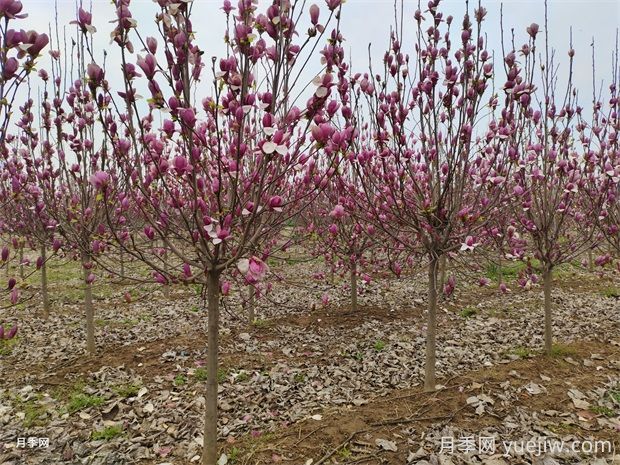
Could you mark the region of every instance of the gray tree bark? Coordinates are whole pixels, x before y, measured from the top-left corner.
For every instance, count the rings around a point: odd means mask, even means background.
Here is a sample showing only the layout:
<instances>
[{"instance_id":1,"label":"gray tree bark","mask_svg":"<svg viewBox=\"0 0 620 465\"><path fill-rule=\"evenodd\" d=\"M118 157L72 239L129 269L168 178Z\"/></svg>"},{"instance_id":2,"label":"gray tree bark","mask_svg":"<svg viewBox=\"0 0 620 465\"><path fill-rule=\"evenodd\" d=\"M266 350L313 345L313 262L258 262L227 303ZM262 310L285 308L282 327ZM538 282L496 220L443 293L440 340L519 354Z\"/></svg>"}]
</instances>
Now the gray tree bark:
<instances>
[{"instance_id":1,"label":"gray tree bark","mask_svg":"<svg viewBox=\"0 0 620 465\"><path fill-rule=\"evenodd\" d=\"M41 249L41 256L42 260L41 271L41 289L42 295L43 311L44 319L49 319L50 307L48 288L47 265L46 244L42 242Z\"/></svg>"},{"instance_id":2,"label":"gray tree bark","mask_svg":"<svg viewBox=\"0 0 620 465\"><path fill-rule=\"evenodd\" d=\"M216 271L208 271L207 296L208 322L207 370L206 403L204 430L204 437L202 461L202 465L216 465L218 457L217 438L217 419L218 413L217 409L218 383L217 377L218 363L219 309L220 279L220 273Z\"/></svg>"},{"instance_id":3,"label":"gray tree bark","mask_svg":"<svg viewBox=\"0 0 620 465\"><path fill-rule=\"evenodd\" d=\"M431 392L435 390L436 382L436 348L437 302L437 271L438 259L433 257L429 265L428 276L428 308L427 325L426 348L425 373L424 388L425 392Z\"/></svg>"},{"instance_id":4,"label":"gray tree bark","mask_svg":"<svg viewBox=\"0 0 620 465\"><path fill-rule=\"evenodd\" d=\"M84 291L84 306L86 317L87 351L92 355L96 352L94 332L95 330L94 319L94 310L92 288L92 284L87 282L89 271L84 265L89 263L89 257L83 253L82 258L82 263Z\"/></svg>"}]
</instances>

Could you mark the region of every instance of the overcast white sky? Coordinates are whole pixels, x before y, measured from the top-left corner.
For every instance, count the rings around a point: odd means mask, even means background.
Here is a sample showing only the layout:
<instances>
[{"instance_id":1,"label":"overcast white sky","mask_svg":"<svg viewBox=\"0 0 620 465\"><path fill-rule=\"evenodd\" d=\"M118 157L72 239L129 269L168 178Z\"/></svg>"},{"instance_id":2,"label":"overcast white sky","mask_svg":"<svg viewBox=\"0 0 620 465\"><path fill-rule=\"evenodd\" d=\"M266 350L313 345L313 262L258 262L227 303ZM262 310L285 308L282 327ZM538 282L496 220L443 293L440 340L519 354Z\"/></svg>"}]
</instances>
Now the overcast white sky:
<instances>
[{"instance_id":1,"label":"overcast white sky","mask_svg":"<svg viewBox=\"0 0 620 465\"><path fill-rule=\"evenodd\" d=\"M617 29L620 25L620 0L549 0L550 32L550 46L558 51L558 57L566 65L570 26L572 26L576 65L574 78L581 95L580 103L588 108L592 93L591 44L593 36L596 42L596 70L598 84L603 80L608 86L612 73L611 57L615 46ZM341 27L346 40L346 51L352 57L353 68L362 72L367 70L368 56L368 44L372 43L372 55L377 70L388 42L389 27L393 23L394 9L393 0L348 0L343 7ZM544 0L487 0L482 2L488 11L485 30L488 35L489 48L500 54L500 4L504 4L504 24L506 32L515 27L517 47L526 41L525 29L531 22L544 23ZM194 0L194 26L198 33L198 43L205 52L205 58L224 54L222 38L225 26L224 16L221 10L221 0ZM85 9L92 7L94 24L98 31L95 35L95 49L101 53L105 49L113 52L108 58L108 67L114 68L116 45L110 45L109 33L114 27L109 21L114 18L113 6L109 0L83 0ZM46 30L54 17L54 0L23 0L25 10L30 16L19 25L26 29ZM150 0L132 0L132 11L145 35L154 35L153 17L158 7ZM412 55L415 26L412 16L418 1L405 0L405 49ZM447 14L453 14L457 26L465 10L465 0L444 0L439 8ZM75 0L58 0L59 18L60 25L66 25L75 18ZM314 2L322 7L322 19L325 13L324 0L308 0L308 6ZM565 77L567 67L562 67L560 77ZM111 68L107 77L114 83ZM478 1L474 1L470 3L471 11ZM260 0L261 6L271 2ZM422 1L424 10L427 2Z\"/></svg>"}]
</instances>

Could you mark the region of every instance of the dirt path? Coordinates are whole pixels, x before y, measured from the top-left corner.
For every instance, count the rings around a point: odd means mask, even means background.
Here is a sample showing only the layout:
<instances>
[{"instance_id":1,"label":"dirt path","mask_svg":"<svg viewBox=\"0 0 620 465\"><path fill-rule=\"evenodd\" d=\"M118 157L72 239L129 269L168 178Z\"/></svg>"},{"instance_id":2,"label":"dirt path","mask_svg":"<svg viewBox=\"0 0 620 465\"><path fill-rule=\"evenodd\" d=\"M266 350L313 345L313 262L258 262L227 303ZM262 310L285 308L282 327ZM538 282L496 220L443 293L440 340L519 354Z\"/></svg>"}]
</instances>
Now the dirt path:
<instances>
[{"instance_id":1,"label":"dirt path","mask_svg":"<svg viewBox=\"0 0 620 465\"><path fill-rule=\"evenodd\" d=\"M366 290L359 313L349 312L344 291L339 303L323 308L316 305L316 292L280 289L273 295L289 306L262 303L260 322L250 328L240 316L224 312L221 337L220 405L219 438L231 465L263 463L376 463L452 463L438 456L442 436L477 435L483 427L500 440L527 439L546 432L562 437L590 435L602 439L613 433L620 414L620 405L610 401L616 389L618 348L610 342L620 343L620 303L602 292L612 281L579 276L561 281L553 292L555 338L559 352L554 359L536 357L542 345L541 331L540 288L514 289L508 294L463 283L455 297L439 305L438 374L447 387L432 396L420 392L425 336L424 282L412 280L375 284ZM54 315L45 326L21 316L20 340L11 353L0 358L4 378L0 393L0 441L8 453L0 453L0 462L15 465L53 465L86 461L91 465L169 464L180 465L196 463L202 438L206 314L195 297L179 295L168 303L157 300L128 305L109 304L98 312L97 340L100 346L97 356L86 356L83 349L82 315L77 311ZM21 434L50 436L50 449L36 451L15 451L15 438ZM107 440L93 440L92 434L110 428L121 428ZM497 465L486 455L468 463L455 454L452 462ZM578 413L569 390L575 388L584 394ZM67 412L69 404L84 400L96 403ZM570 457L561 463L586 463Z\"/></svg>"},{"instance_id":2,"label":"dirt path","mask_svg":"<svg viewBox=\"0 0 620 465\"><path fill-rule=\"evenodd\" d=\"M419 389L395 391L383 399L378 399L359 407L336 410L278 431L266 440L259 438L246 438L233 445L222 446L229 454L234 453L240 464L305 463L330 463L403 464L408 456L412 461L436 456L442 449L423 436L442 430L449 424L452 429L478 435L482 432L509 433L505 427L506 419L517 417L525 412L538 415L539 428L559 437L570 435L580 440L603 440L613 442L620 449L620 422L615 423L618 429L597 420L606 418L604 408L592 408L599 413L577 408L567 393L570 388L585 392L603 388L613 378L620 384L620 346L590 342L573 344L565 348L567 356L548 357L538 356L464 374L442 382L446 385L433 394L425 393ZM471 399L482 394L495 402L484 406L484 412L477 414ZM399 450L389 451L377 446L385 440ZM529 385L541 386L544 392L537 394L535 389L521 389ZM512 439L504 435L503 440Z\"/></svg>"}]
</instances>

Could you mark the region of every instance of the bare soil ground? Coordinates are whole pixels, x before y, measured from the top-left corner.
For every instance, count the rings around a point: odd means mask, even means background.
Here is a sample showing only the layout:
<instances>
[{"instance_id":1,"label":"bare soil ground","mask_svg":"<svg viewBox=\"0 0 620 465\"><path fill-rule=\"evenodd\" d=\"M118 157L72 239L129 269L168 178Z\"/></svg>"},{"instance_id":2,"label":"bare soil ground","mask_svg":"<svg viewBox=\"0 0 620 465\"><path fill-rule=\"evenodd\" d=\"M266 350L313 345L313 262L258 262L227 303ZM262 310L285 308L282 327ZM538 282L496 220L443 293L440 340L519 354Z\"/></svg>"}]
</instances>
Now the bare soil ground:
<instances>
[{"instance_id":1,"label":"bare soil ground","mask_svg":"<svg viewBox=\"0 0 620 465\"><path fill-rule=\"evenodd\" d=\"M426 295L424 278L382 279L360 288L360 311L352 313L343 283L329 289L334 302L325 308L319 303L326 284L311 284L299 289L277 284L269 299L258 303L259 319L249 327L236 296L226 300L222 321L220 385L220 425L222 464L410 464L594 463L613 463L614 451L559 450L542 454L520 453L510 441L606 441L620 449L620 303L609 290L618 289L619 277L611 274L595 276L576 269L558 276L553 294L556 345L553 357L542 356L541 287L521 289L511 282L509 294L463 282L454 297L440 303L438 369L440 387L436 393L424 393L420 386L423 373ZM156 290L147 298L124 304L121 291L103 293L97 304L97 355L85 354L83 322L80 306L59 299L48 322L35 318L36 298L24 307L4 312L2 321L20 323L19 340L1 348L0 421L0 464L190 464L199 461L202 427L206 313L198 297L187 289L175 289L168 301ZM450 437L457 445L467 438L494 437L495 453L440 447ZM20 437L49 438L49 447L16 447ZM288 272L294 276L311 276L313 270L306 265Z\"/></svg>"},{"instance_id":2,"label":"bare soil ground","mask_svg":"<svg viewBox=\"0 0 620 465\"><path fill-rule=\"evenodd\" d=\"M433 429L441 429L447 425L463 431L474 432L501 428L505 418L517 415L518 410L540 413L546 428L552 432L571 435L582 440L618 442L620 432L599 425L596 420L603 415L584 411L578 412L567 394L567 386L584 391L590 391L605 385L610 377L617 377L620 372L620 347L603 343L576 343L564 348L572 354L571 364L562 357L537 356L467 373L447 380L438 392L427 393L420 389L400 390L362 406L331 411L319 420L310 419L275 433L267 443L256 445L256 441L246 440L228 448L239 447L242 463L269 464L276 462L305 463L312 458L314 463L404 464L402 451L419 444L418 458L440 453L441 448L433 449L432 445L423 440L424 433ZM545 395L532 395L524 390L509 403L483 415L476 414L467 399L480 393L494 397L506 392L508 388L503 386L508 379L511 388L541 381L541 376L551 378L545 384ZM398 451L382 451L376 447L377 441L386 438L396 445ZM583 362L591 359L593 354L604 357L606 363L585 367ZM550 409L558 411L549 416L543 412ZM576 423L571 416L576 412L580 414Z\"/></svg>"}]
</instances>

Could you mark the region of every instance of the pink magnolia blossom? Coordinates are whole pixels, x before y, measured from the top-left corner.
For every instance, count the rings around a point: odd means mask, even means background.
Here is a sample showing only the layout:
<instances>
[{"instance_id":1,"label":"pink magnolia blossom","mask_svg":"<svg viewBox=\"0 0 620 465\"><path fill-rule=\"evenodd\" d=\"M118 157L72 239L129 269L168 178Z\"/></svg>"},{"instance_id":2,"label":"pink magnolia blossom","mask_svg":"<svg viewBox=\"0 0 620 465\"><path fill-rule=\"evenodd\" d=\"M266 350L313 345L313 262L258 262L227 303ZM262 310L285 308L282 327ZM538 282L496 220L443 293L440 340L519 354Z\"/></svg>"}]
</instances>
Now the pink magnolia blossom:
<instances>
[{"instance_id":1,"label":"pink magnolia blossom","mask_svg":"<svg viewBox=\"0 0 620 465\"><path fill-rule=\"evenodd\" d=\"M196 117L194 112L192 108L187 108L179 111L179 114L181 118L181 121L189 128L193 128L196 122Z\"/></svg>"},{"instance_id":2,"label":"pink magnolia blossom","mask_svg":"<svg viewBox=\"0 0 620 465\"><path fill-rule=\"evenodd\" d=\"M96 32L96 28L92 24L92 13L89 12L80 7L78 11L78 16L77 20L71 21L70 24L77 24L80 28L82 32L87 33L91 33L91 34Z\"/></svg>"},{"instance_id":3,"label":"pink magnolia blossom","mask_svg":"<svg viewBox=\"0 0 620 465\"><path fill-rule=\"evenodd\" d=\"M344 217L345 215L345 210L343 206L339 204L337 204L330 213L329 216L336 219L340 219Z\"/></svg>"},{"instance_id":4,"label":"pink magnolia blossom","mask_svg":"<svg viewBox=\"0 0 620 465\"><path fill-rule=\"evenodd\" d=\"M157 283L164 285L168 284L168 280L165 276L158 272L154 272L153 275L154 278Z\"/></svg>"},{"instance_id":5,"label":"pink magnolia blossom","mask_svg":"<svg viewBox=\"0 0 620 465\"><path fill-rule=\"evenodd\" d=\"M399 263L395 263L393 267L393 271L396 275L399 278L402 273L402 268L400 264Z\"/></svg>"},{"instance_id":6,"label":"pink magnolia blossom","mask_svg":"<svg viewBox=\"0 0 620 465\"><path fill-rule=\"evenodd\" d=\"M17 333L18 329L18 328L17 324L14 324L8 332L4 335L4 339L13 339Z\"/></svg>"},{"instance_id":7,"label":"pink magnolia blossom","mask_svg":"<svg viewBox=\"0 0 620 465\"><path fill-rule=\"evenodd\" d=\"M476 246L479 245L475 240L475 238L471 236L467 236L465 241L461 246L460 250L463 251L473 251Z\"/></svg>"},{"instance_id":8,"label":"pink magnolia blossom","mask_svg":"<svg viewBox=\"0 0 620 465\"><path fill-rule=\"evenodd\" d=\"M315 4L312 4L309 11L310 13L311 22L315 27L318 23L320 13L320 11L319 7Z\"/></svg>"},{"instance_id":9,"label":"pink magnolia blossom","mask_svg":"<svg viewBox=\"0 0 620 465\"><path fill-rule=\"evenodd\" d=\"M93 187L98 190L105 190L109 182L110 178L109 174L102 171L98 171L92 175L89 179L89 181Z\"/></svg>"},{"instance_id":10,"label":"pink magnolia blossom","mask_svg":"<svg viewBox=\"0 0 620 465\"><path fill-rule=\"evenodd\" d=\"M148 54L143 58L139 56L137 60L138 65L144 73L148 80L152 80L154 77L157 70L157 63L155 58L152 54Z\"/></svg>"},{"instance_id":11,"label":"pink magnolia blossom","mask_svg":"<svg viewBox=\"0 0 620 465\"><path fill-rule=\"evenodd\" d=\"M329 10L332 11L339 7L341 4L343 0L326 0Z\"/></svg>"},{"instance_id":12,"label":"pink magnolia blossom","mask_svg":"<svg viewBox=\"0 0 620 465\"><path fill-rule=\"evenodd\" d=\"M595 260L595 265L601 267L606 265L607 264L612 262L612 257L608 254L604 254L606 255L601 255L596 257Z\"/></svg>"},{"instance_id":13,"label":"pink magnolia blossom","mask_svg":"<svg viewBox=\"0 0 620 465\"><path fill-rule=\"evenodd\" d=\"M456 280L454 276L455 275L450 275L448 279L446 284L444 286L443 292L446 297L450 297L453 293L456 287Z\"/></svg>"},{"instance_id":14,"label":"pink magnolia blossom","mask_svg":"<svg viewBox=\"0 0 620 465\"><path fill-rule=\"evenodd\" d=\"M215 225L212 222L211 224L205 225L204 228L208 235L212 239L212 243L215 245L222 243L222 242L231 238L230 230L226 228L221 227L219 224Z\"/></svg>"},{"instance_id":15,"label":"pink magnolia blossom","mask_svg":"<svg viewBox=\"0 0 620 465\"><path fill-rule=\"evenodd\" d=\"M15 286L11 291L10 296L10 300L13 305L17 304L17 303L19 299L19 292L17 288Z\"/></svg>"},{"instance_id":16,"label":"pink magnolia blossom","mask_svg":"<svg viewBox=\"0 0 620 465\"><path fill-rule=\"evenodd\" d=\"M186 158L182 156L176 156L173 160L173 166L178 175L183 175L183 174L191 172L191 166Z\"/></svg>"},{"instance_id":17,"label":"pink magnolia blossom","mask_svg":"<svg viewBox=\"0 0 620 465\"><path fill-rule=\"evenodd\" d=\"M24 40L24 45L29 45L26 49L26 53L32 57L37 57L43 48L45 48L49 42L49 38L47 34L40 34L35 31L28 31ZM24 52L18 53L18 57L23 53Z\"/></svg>"},{"instance_id":18,"label":"pink magnolia blossom","mask_svg":"<svg viewBox=\"0 0 620 465\"><path fill-rule=\"evenodd\" d=\"M18 0L0 0L0 17L5 17L9 19L20 18L24 18L28 15L24 14L19 14L23 7L22 2Z\"/></svg>"},{"instance_id":19,"label":"pink magnolia blossom","mask_svg":"<svg viewBox=\"0 0 620 465\"><path fill-rule=\"evenodd\" d=\"M149 225L148 225L144 227L144 233L149 240L154 240L155 236L155 230Z\"/></svg>"},{"instance_id":20,"label":"pink magnolia blossom","mask_svg":"<svg viewBox=\"0 0 620 465\"><path fill-rule=\"evenodd\" d=\"M19 61L15 57L11 57L6 60L2 75L2 76L6 81L14 77L19 67Z\"/></svg>"},{"instance_id":21,"label":"pink magnolia blossom","mask_svg":"<svg viewBox=\"0 0 620 465\"><path fill-rule=\"evenodd\" d=\"M235 9L232 5L231 1L229 0L224 0L222 10L228 15Z\"/></svg>"},{"instance_id":22,"label":"pink magnolia blossom","mask_svg":"<svg viewBox=\"0 0 620 465\"><path fill-rule=\"evenodd\" d=\"M237 267L240 272L244 275L249 284L255 284L263 280L268 272L269 268L267 264L258 258L253 256L248 259L243 259L239 260Z\"/></svg>"},{"instance_id":23,"label":"pink magnolia blossom","mask_svg":"<svg viewBox=\"0 0 620 465\"><path fill-rule=\"evenodd\" d=\"M269 208L275 211L280 212L282 211L283 200L282 197L278 196L272 196L269 201Z\"/></svg>"}]
</instances>

